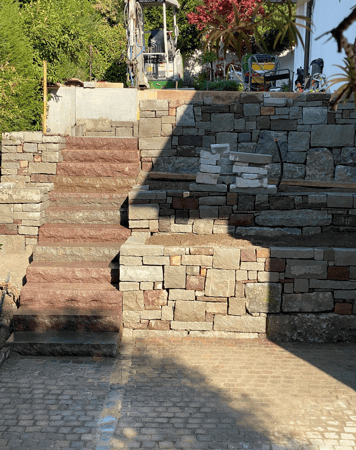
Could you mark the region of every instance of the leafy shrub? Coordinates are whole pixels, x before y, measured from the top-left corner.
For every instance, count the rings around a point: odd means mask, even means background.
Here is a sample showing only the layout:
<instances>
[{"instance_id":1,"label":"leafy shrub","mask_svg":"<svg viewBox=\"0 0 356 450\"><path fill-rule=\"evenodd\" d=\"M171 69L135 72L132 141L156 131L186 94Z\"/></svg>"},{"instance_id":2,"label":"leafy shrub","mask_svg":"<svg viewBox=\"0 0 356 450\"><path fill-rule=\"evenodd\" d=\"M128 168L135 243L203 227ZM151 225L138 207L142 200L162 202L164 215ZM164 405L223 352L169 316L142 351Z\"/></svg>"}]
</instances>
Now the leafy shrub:
<instances>
[{"instance_id":1,"label":"leafy shrub","mask_svg":"<svg viewBox=\"0 0 356 450\"><path fill-rule=\"evenodd\" d=\"M0 21L1 25L0 30L0 132L9 131L32 130L39 129L41 121L42 103L41 99L40 72L37 67L33 64L33 52L29 41L23 31L23 23L17 2L10 0L3 0L0 4Z\"/></svg>"},{"instance_id":2,"label":"leafy shrub","mask_svg":"<svg viewBox=\"0 0 356 450\"><path fill-rule=\"evenodd\" d=\"M204 80L200 80L202 81L196 81L194 84L195 89L198 90L222 91L241 91L243 90L243 86L235 81L233 80L226 80L213 82Z\"/></svg>"}]
</instances>

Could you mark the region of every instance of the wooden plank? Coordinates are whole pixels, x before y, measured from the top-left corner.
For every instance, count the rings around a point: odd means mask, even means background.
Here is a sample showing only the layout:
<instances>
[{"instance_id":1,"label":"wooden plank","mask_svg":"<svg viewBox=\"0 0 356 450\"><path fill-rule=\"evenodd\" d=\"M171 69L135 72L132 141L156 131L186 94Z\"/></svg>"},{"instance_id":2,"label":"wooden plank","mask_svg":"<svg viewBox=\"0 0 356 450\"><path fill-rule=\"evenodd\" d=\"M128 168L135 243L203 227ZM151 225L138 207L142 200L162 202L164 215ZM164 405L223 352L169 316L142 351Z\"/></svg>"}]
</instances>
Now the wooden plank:
<instances>
[{"instance_id":1,"label":"wooden plank","mask_svg":"<svg viewBox=\"0 0 356 450\"><path fill-rule=\"evenodd\" d=\"M291 179L284 179L281 183L282 185L299 186L321 188L335 188L352 189L356 189L356 183L349 182L327 181L302 180ZM269 179L269 184L277 184L278 180L276 179Z\"/></svg>"},{"instance_id":2,"label":"wooden plank","mask_svg":"<svg viewBox=\"0 0 356 450\"><path fill-rule=\"evenodd\" d=\"M178 181L176 180L185 181L195 181L196 177L196 174L182 174L176 173L156 172L149 172L147 176L149 179L164 180L171 180Z\"/></svg>"}]
</instances>

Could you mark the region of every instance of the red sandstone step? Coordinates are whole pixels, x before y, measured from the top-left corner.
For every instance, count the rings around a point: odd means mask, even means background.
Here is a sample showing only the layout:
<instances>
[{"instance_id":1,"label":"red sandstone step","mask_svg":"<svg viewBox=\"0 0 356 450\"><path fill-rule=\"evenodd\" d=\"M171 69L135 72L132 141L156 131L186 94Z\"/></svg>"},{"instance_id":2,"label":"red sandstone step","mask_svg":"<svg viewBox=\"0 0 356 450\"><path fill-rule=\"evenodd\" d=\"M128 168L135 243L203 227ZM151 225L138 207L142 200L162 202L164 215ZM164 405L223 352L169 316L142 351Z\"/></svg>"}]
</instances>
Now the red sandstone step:
<instances>
[{"instance_id":1,"label":"red sandstone step","mask_svg":"<svg viewBox=\"0 0 356 450\"><path fill-rule=\"evenodd\" d=\"M28 267L26 273L26 279L28 283L97 283L102 284L107 282L110 283L117 283L119 278L119 263L94 261L50 262L33 261Z\"/></svg>"},{"instance_id":2,"label":"red sandstone step","mask_svg":"<svg viewBox=\"0 0 356 450\"><path fill-rule=\"evenodd\" d=\"M63 160L67 162L121 162L130 163L139 162L139 153L137 149L133 151L127 150L76 150L66 149L62 151Z\"/></svg>"},{"instance_id":3,"label":"red sandstone step","mask_svg":"<svg viewBox=\"0 0 356 450\"><path fill-rule=\"evenodd\" d=\"M24 331L43 332L51 330L54 331L79 331L77 332L91 331L119 332L122 320L122 306L116 308L99 308L90 310L78 308L55 309L47 308L33 308L22 306L14 313L13 320L13 325L14 331Z\"/></svg>"},{"instance_id":4,"label":"red sandstone step","mask_svg":"<svg viewBox=\"0 0 356 450\"><path fill-rule=\"evenodd\" d=\"M78 149L79 150L116 150L133 151L138 149L138 138L122 138L116 137L103 138L97 137L74 137L66 136L66 149L74 150Z\"/></svg>"},{"instance_id":5,"label":"red sandstone step","mask_svg":"<svg viewBox=\"0 0 356 450\"><path fill-rule=\"evenodd\" d=\"M84 224L82 223L91 224L120 224L123 211L118 208L111 208L93 207L89 208L79 207L50 207L46 209L46 222L51 223Z\"/></svg>"},{"instance_id":6,"label":"red sandstone step","mask_svg":"<svg viewBox=\"0 0 356 450\"><path fill-rule=\"evenodd\" d=\"M63 192L51 191L49 194L51 205L53 207L99 207L103 208L112 207L120 208L125 201L128 194L127 189L122 189L122 193L116 193L106 192L102 193L92 192Z\"/></svg>"},{"instance_id":7,"label":"red sandstone step","mask_svg":"<svg viewBox=\"0 0 356 450\"><path fill-rule=\"evenodd\" d=\"M130 230L120 225L110 224L66 224L48 223L41 226L39 233L39 242L101 242L107 242L124 243L131 233Z\"/></svg>"},{"instance_id":8,"label":"red sandstone step","mask_svg":"<svg viewBox=\"0 0 356 450\"><path fill-rule=\"evenodd\" d=\"M123 175L131 177L136 177L139 172L139 167L138 163L125 163L81 162L62 162L57 164L57 175L61 176L74 176L107 177L118 177Z\"/></svg>"},{"instance_id":9,"label":"red sandstone step","mask_svg":"<svg viewBox=\"0 0 356 450\"><path fill-rule=\"evenodd\" d=\"M120 308L122 304L122 292L118 291L115 287L109 283L32 283L28 283L21 289L20 300L20 306L43 308L83 308L87 309L104 308Z\"/></svg>"},{"instance_id":10,"label":"red sandstone step","mask_svg":"<svg viewBox=\"0 0 356 450\"><path fill-rule=\"evenodd\" d=\"M54 183L55 191L60 192L94 193L106 193L110 192L115 193L121 193L125 190L130 191L131 187L136 183L136 177L130 177L122 174L120 177L108 177L68 176L33 174L31 177L31 182L42 183Z\"/></svg>"}]
</instances>

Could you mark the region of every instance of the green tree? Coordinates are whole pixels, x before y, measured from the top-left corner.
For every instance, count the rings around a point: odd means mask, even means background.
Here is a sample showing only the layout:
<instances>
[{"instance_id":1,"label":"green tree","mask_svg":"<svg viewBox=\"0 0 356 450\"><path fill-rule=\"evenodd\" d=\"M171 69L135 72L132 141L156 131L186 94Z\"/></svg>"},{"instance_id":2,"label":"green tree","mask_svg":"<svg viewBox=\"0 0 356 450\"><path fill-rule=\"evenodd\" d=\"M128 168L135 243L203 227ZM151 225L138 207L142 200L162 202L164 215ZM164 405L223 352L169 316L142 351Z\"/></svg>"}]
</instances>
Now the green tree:
<instances>
[{"instance_id":1,"label":"green tree","mask_svg":"<svg viewBox=\"0 0 356 450\"><path fill-rule=\"evenodd\" d=\"M41 115L42 105L41 100L40 73L33 61L33 50L27 37L23 32L23 21L19 10L19 6L17 2L13 0L2 0L0 7L0 21L1 25L0 30L0 132L9 131L30 130L39 129L41 122Z\"/></svg>"}]
</instances>

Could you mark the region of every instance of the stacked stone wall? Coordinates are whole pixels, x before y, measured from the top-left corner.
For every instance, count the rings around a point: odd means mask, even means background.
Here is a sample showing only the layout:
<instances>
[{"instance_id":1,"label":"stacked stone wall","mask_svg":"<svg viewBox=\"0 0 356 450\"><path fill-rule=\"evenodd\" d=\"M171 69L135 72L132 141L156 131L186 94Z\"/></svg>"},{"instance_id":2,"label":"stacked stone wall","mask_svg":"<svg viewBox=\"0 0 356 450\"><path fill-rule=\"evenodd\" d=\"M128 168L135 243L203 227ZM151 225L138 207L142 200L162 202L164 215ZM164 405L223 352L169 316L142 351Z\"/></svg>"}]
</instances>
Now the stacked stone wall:
<instances>
[{"instance_id":1,"label":"stacked stone wall","mask_svg":"<svg viewBox=\"0 0 356 450\"><path fill-rule=\"evenodd\" d=\"M192 183L188 192L175 190L167 191L132 191L129 196L129 226L133 234L149 237L151 234L162 233L226 234L238 234L246 237L256 235L269 237L281 235L310 235L336 231L341 232L356 232L356 194L350 193L322 193L276 194L272 195L264 194L247 194L232 192L228 192L228 185L201 185Z\"/></svg>"},{"instance_id":2,"label":"stacked stone wall","mask_svg":"<svg viewBox=\"0 0 356 450\"><path fill-rule=\"evenodd\" d=\"M123 293L123 319L125 329L136 335L144 334L148 331L168 332L183 336L241 337L250 338L268 335L279 340L341 341L356 341L356 249L327 248L265 248L252 246L243 248L195 247L165 247L158 245L145 245L132 236L120 250L120 289Z\"/></svg>"},{"instance_id":3,"label":"stacked stone wall","mask_svg":"<svg viewBox=\"0 0 356 450\"><path fill-rule=\"evenodd\" d=\"M280 171L279 159L274 139L278 139L281 149L284 162L284 179L302 179L318 181L356 182L356 158L355 135L356 114L354 103L340 104L337 111L332 111L329 103L330 95L319 93L300 94L282 93L227 93L168 91L162 91L157 93L157 100L139 100L140 119L138 132L143 171L148 171L197 174L199 167L199 157L201 150L208 150L211 144L229 143L232 151L267 154L272 155L272 163L269 168L268 176L273 179L278 178Z\"/></svg>"}]
</instances>

